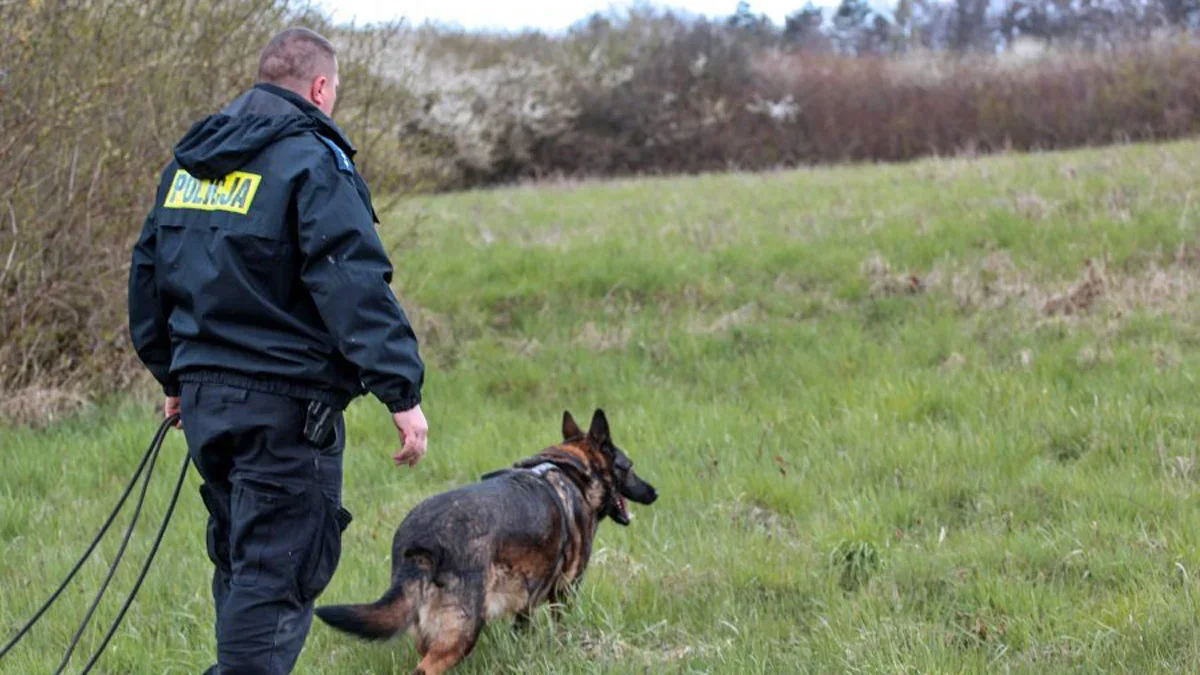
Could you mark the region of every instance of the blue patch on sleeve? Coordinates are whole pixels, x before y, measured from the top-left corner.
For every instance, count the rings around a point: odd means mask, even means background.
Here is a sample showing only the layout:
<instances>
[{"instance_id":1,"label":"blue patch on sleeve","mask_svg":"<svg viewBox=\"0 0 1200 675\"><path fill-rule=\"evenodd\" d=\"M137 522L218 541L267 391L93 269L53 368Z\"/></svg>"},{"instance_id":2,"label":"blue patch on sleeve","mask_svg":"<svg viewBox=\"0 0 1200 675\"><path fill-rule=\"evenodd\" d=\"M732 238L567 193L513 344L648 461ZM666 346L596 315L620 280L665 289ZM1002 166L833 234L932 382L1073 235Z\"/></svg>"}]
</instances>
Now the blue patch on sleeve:
<instances>
[{"instance_id":1,"label":"blue patch on sleeve","mask_svg":"<svg viewBox=\"0 0 1200 675\"><path fill-rule=\"evenodd\" d=\"M334 155L338 165L339 170L352 175L355 173L354 166L347 154L333 141L319 134L315 135L328 147L330 148Z\"/></svg>"}]
</instances>

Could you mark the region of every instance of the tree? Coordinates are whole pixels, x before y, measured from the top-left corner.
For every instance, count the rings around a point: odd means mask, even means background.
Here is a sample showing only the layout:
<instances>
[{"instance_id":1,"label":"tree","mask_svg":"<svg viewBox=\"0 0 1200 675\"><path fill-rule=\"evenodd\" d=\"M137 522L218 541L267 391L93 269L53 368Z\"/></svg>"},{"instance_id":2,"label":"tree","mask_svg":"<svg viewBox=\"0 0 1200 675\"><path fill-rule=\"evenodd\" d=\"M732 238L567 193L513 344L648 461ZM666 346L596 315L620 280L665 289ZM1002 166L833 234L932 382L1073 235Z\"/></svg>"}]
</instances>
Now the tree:
<instances>
[{"instance_id":1,"label":"tree","mask_svg":"<svg viewBox=\"0 0 1200 675\"><path fill-rule=\"evenodd\" d=\"M988 0L955 0L955 19L951 46L954 50L962 52L975 48L981 48L990 46L989 33L987 18Z\"/></svg>"},{"instance_id":2,"label":"tree","mask_svg":"<svg viewBox=\"0 0 1200 675\"><path fill-rule=\"evenodd\" d=\"M750 4L745 0L740 0L734 14L728 18L727 25L759 44L765 44L774 42L778 36L776 28L769 18L764 14L754 14Z\"/></svg>"},{"instance_id":3,"label":"tree","mask_svg":"<svg viewBox=\"0 0 1200 675\"><path fill-rule=\"evenodd\" d=\"M802 9L794 12L786 17L783 32L783 39L786 43L796 45L803 49L812 50L823 50L829 48L829 41L824 32L823 26L825 19L823 9L810 2Z\"/></svg>"},{"instance_id":4,"label":"tree","mask_svg":"<svg viewBox=\"0 0 1200 675\"><path fill-rule=\"evenodd\" d=\"M1166 20L1171 26L1190 28L1196 28L1200 14L1200 0L1159 0L1162 6L1162 10Z\"/></svg>"},{"instance_id":5,"label":"tree","mask_svg":"<svg viewBox=\"0 0 1200 675\"><path fill-rule=\"evenodd\" d=\"M843 0L833 15L833 23L839 48L843 51L855 54L880 53L888 51L891 40L892 24L888 18L874 11L867 0Z\"/></svg>"}]
</instances>

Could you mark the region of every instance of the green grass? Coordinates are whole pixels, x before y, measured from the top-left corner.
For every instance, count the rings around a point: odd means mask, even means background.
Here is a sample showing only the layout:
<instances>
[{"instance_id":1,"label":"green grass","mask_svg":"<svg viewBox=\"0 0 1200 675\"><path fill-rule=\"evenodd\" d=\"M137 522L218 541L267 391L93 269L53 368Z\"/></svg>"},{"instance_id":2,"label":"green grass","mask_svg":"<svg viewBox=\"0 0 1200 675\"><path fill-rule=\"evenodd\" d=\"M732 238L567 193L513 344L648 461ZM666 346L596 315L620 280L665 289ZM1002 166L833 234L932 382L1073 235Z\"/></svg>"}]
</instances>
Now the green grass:
<instances>
[{"instance_id":1,"label":"green grass","mask_svg":"<svg viewBox=\"0 0 1200 675\"><path fill-rule=\"evenodd\" d=\"M615 437L662 496L627 528L604 523L581 595L557 627L543 611L526 636L492 624L462 673L1195 672L1200 666L1196 579L1200 572L1197 439L1200 425L1197 229L1200 144L1181 143L1048 155L929 161L899 166L541 186L407 201L387 219L401 293L425 341L430 454L416 471L390 467L396 440L382 405L363 399L349 411L345 499L356 520L346 534L343 562L322 602L374 600L388 583L390 534L414 503L554 443L563 408L586 420L596 406L607 410ZM133 394L46 430L3 429L0 483L0 624L6 632L29 614L60 579L103 518L157 423L152 404ZM193 473L155 569L102 664L105 673L199 672L213 653L202 508ZM407 673L417 660L410 640L367 646L316 625L298 669L306 673ZM115 538L36 633L0 666L3 673L50 672L115 549ZM1067 317L1041 311L1046 300L1080 286L1086 259L1103 261L1101 295ZM175 433L130 561L140 561L168 492L166 473L185 450ZM114 584L117 598L132 582L132 566ZM920 278L920 292L908 292L901 274Z\"/></svg>"}]
</instances>

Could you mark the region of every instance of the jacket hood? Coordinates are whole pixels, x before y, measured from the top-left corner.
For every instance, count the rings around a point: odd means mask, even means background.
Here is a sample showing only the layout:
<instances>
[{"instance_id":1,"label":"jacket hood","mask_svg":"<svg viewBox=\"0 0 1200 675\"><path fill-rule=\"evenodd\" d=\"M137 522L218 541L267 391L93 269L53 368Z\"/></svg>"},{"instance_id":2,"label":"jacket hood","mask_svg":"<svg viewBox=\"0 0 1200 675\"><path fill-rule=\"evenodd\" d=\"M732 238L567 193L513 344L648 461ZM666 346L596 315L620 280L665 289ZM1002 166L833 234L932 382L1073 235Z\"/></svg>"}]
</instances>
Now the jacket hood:
<instances>
[{"instance_id":1,"label":"jacket hood","mask_svg":"<svg viewBox=\"0 0 1200 675\"><path fill-rule=\"evenodd\" d=\"M304 115L244 115L234 116L220 112L196 123L177 144L174 150L175 159L189 174L201 179L216 179L237 170L256 156L265 148L281 138L317 130L317 125Z\"/></svg>"},{"instance_id":2,"label":"jacket hood","mask_svg":"<svg viewBox=\"0 0 1200 675\"><path fill-rule=\"evenodd\" d=\"M315 106L296 93L271 84L259 83L237 98L223 111L197 122L176 145L174 155L181 167L197 178L206 179L218 178L238 169L269 145L284 137L311 132L315 132L333 141L352 159L357 150L338 126Z\"/></svg>"}]
</instances>

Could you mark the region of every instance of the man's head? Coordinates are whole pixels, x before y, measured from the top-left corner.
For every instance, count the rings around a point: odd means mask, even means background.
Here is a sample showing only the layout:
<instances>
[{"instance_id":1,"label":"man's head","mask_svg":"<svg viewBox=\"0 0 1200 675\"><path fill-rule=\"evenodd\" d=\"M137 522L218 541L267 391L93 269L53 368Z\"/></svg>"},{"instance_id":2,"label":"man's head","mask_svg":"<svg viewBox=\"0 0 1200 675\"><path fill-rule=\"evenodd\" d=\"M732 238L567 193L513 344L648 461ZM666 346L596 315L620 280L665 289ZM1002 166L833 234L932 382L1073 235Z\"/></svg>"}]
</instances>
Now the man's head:
<instances>
[{"instance_id":1,"label":"man's head","mask_svg":"<svg viewBox=\"0 0 1200 675\"><path fill-rule=\"evenodd\" d=\"M327 39L315 32L304 28L289 28L276 35L262 51L259 62L258 82L273 84L295 92L312 103L326 115L332 115L337 96L338 80L336 50Z\"/></svg>"}]
</instances>

